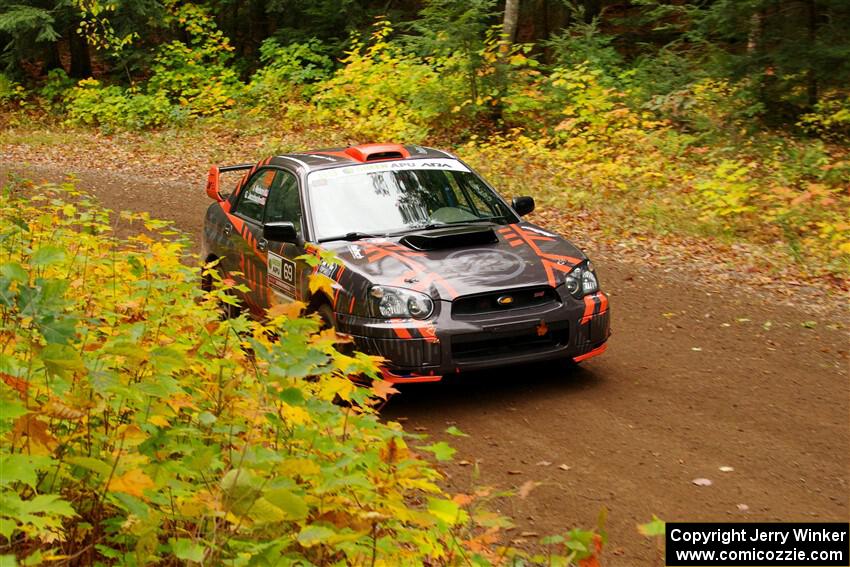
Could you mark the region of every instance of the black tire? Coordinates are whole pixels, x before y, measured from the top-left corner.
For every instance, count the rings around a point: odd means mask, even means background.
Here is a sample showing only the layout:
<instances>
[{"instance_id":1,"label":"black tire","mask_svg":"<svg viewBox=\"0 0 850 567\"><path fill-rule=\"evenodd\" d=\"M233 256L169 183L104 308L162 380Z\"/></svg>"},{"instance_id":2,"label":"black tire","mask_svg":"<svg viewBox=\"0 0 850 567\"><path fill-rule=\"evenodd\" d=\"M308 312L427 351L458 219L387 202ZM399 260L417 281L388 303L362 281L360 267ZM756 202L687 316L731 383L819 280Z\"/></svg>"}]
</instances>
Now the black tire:
<instances>
[{"instance_id":1,"label":"black tire","mask_svg":"<svg viewBox=\"0 0 850 567\"><path fill-rule=\"evenodd\" d=\"M335 314L331 306L327 302L322 302L316 308L314 312L320 317L321 323L320 329L324 330L332 328L336 328L336 319Z\"/></svg>"},{"instance_id":2,"label":"black tire","mask_svg":"<svg viewBox=\"0 0 850 567\"><path fill-rule=\"evenodd\" d=\"M219 307L221 311L223 319L231 319L239 317L242 311L242 307L239 305L232 305L224 302L220 302ZM202 290L208 292L213 290L213 279L211 275L202 276L201 285ZM215 268L222 280L225 277L219 268ZM236 297L235 294L228 292L231 297Z\"/></svg>"}]
</instances>

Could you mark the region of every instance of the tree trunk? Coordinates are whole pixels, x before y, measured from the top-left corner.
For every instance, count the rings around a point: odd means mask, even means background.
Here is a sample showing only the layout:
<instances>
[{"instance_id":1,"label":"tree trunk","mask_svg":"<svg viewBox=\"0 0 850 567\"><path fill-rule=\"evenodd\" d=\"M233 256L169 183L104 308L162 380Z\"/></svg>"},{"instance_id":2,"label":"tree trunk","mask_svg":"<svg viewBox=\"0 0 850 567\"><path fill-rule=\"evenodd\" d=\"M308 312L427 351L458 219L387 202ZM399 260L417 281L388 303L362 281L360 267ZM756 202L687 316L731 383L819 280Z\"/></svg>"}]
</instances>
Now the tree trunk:
<instances>
[{"instance_id":1,"label":"tree trunk","mask_svg":"<svg viewBox=\"0 0 850 567\"><path fill-rule=\"evenodd\" d=\"M809 107L813 107L817 103L818 97L818 84L817 75L811 53L814 50L816 39L818 23L818 8L816 0L809 0L808 5L808 47L810 52L808 56L809 65L806 73L807 91L807 100Z\"/></svg>"},{"instance_id":2,"label":"tree trunk","mask_svg":"<svg viewBox=\"0 0 850 567\"><path fill-rule=\"evenodd\" d=\"M764 17L764 13L760 10L753 13L750 18L750 23L747 44L747 51L749 54L753 54L759 51L761 47L761 42Z\"/></svg>"},{"instance_id":3,"label":"tree trunk","mask_svg":"<svg viewBox=\"0 0 850 567\"><path fill-rule=\"evenodd\" d=\"M75 78L82 79L88 78L92 76L92 68L88 42L85 37L78 32L79 25L79 21L73 21L69 27L69 31L68 35L69 41L70 63L70 76Z\"/></svg>"},{"instance_id":4,"label":"tree trunk","mask_svg":"<svg viewBox=\"0 0 850 567\"><path fill-rule=\"evenodd\" d=\"M515 41L518 24L519 10L519 0L506 0L506 4L504 14L502 35L503 37L503 44L507 47Z\"/></svg>"},{"instance_id":5,"label":"tree trunk","mask_svg":"<svg viewBox=\"0 0 850 567\"><path fill-rule=\"evenodd\" d=\"M62 68L58 42L53 41L44 48L44 62L42 72L45 73L53 69Z\"/></svg>"}]
</instances>

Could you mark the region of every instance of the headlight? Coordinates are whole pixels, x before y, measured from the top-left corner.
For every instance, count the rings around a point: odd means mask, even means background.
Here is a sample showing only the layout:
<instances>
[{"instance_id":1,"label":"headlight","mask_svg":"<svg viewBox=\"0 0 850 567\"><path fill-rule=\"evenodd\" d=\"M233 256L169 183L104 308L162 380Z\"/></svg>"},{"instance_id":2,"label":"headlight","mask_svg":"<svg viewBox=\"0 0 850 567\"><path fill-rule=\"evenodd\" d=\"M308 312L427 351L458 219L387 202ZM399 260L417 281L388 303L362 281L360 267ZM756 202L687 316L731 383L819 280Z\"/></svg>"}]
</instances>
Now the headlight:
<instances>
[{"instance_id":1,"label":"headlight","mask_svg":"<svg viewBox=\"0 0 850 567\"><path fill-rule=\"evenodd\" d=\"M370 296L372 297L376 315L385 318L405 318L426 319L433 313L434 304L430 297L422 293L408 289L385 286L375 286L370 289Z\"/></svg>"},{"instance_id":2,"label":"headlight","mask_svg":"<svg viewBox=\"0 0 850 567\"><path fill-rule=\"evenodd\" d=\"M588 260L575 268L565 277L565 287L570 294L577 298L599 291L599 284L594 272L592 263Z\"/></svg>"}]
</instances>

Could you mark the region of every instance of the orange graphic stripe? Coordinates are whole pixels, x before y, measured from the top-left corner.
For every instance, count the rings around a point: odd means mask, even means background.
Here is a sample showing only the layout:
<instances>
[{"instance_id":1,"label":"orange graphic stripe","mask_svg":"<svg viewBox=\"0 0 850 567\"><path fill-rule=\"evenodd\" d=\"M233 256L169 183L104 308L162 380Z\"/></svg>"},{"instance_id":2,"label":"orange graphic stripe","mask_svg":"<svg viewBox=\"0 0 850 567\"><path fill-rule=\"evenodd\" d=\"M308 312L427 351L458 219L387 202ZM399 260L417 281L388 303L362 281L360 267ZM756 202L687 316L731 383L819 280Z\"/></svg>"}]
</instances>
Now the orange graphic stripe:
<instances>
[{"instance_id":1,"label":"orange graphic stripe","mask_svg":"<svg viewBox=\"0 0 850 567\"><path fill-rule=\"evenodd\" d=\"M605 343L600 346L588 352L573 358L574 362L580 362L589 358L600 355L606 351L608 345Z\"/></svg>"}]
</instances>

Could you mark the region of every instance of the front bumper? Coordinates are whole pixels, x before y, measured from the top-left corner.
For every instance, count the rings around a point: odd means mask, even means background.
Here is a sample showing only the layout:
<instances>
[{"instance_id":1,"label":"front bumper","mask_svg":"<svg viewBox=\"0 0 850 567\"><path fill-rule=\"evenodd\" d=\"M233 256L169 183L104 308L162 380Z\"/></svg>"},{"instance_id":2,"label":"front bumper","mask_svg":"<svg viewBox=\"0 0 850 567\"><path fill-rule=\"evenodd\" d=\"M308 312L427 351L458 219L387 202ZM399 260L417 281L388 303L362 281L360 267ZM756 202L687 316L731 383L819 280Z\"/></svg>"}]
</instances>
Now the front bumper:
<instances>
[{"instance_id":1,"label":"front bumper","mask_svg":"<svg viewBox=\"0 0 850 567\"><path fill-rule=\"evenodd\" d=\"M610 333L610 314L607 297L602 291L578 300L558 289L560 302L532 308L507 310L503 312L458 316L452 316L451 302L442 301L431 321L420 321L408 319L381 320L344 314L337 314L339 330L353 337L357 350L384 357L388 362L384 370L384 378L396 383L438 381L445 374L550 360L569 359L580 361L602 353Z\"/></svg>"}]
</instances>

